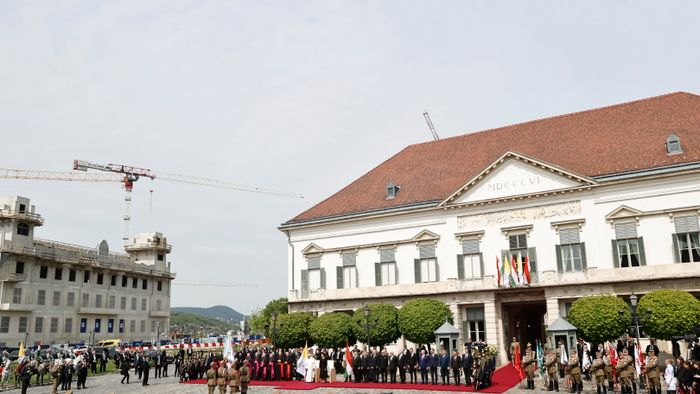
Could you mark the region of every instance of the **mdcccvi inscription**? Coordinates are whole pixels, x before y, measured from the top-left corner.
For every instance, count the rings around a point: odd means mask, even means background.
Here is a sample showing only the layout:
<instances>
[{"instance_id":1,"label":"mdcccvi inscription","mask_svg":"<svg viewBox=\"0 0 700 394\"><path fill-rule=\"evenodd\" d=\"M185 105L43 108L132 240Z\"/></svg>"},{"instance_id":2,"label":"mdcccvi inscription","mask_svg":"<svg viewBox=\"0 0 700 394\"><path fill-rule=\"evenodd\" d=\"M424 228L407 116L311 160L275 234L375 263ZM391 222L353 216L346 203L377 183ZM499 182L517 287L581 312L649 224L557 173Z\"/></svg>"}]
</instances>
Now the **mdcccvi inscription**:
<instances>
[{"instance_id":1,"label":"mdcccvi inscription","mask_svg":"<svg viewBox=\"0 0 700 394\"><path fill-rule=\"evenodd\" d=\"M518 190L527 190L534 186L542 184L542 178L538 175L520 178L517 178L508 180L492 182L488 184L488 190L491 192L507 191Z\"/></svg>"}]
</instances>

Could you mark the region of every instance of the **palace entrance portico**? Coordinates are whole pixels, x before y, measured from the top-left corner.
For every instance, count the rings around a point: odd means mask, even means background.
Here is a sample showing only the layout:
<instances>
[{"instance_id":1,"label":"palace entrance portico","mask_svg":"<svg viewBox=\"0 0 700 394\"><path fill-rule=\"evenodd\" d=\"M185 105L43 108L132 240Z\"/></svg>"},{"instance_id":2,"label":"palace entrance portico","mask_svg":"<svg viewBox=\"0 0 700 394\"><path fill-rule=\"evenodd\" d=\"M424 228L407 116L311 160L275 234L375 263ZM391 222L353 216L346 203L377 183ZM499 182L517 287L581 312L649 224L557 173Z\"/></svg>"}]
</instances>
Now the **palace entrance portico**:
<instances>
[{"instance_id":1,"label":"palace entrance portico","mask_svg":"<svg viewBox=\"0 0 700 394\"><path fill-rule=\"evenodd\" d=\"M523 288L521 289L509 289L495 293L500 305L500 323L501 340L499 352L504 356L500 359L505 362L514 336L520 344L521 353L525 352L527 342L535 349L537 340L544 342L545 338L545 318L547 310L543 289L533 289Z\"/></svg>"}]
</instances>

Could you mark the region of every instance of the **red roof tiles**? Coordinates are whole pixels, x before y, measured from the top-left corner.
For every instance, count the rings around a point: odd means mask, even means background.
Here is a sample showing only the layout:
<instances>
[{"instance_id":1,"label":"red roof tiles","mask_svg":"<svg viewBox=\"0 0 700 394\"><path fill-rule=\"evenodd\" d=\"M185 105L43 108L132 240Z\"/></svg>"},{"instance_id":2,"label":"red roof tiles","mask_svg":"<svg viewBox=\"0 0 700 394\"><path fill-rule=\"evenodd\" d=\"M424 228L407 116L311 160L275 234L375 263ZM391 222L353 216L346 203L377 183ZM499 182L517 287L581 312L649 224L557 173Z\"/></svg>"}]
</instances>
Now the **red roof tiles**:
<instances>
[{"instance_id":1,"label":"red roof tiles","mask_svg":"<svg viewBox=\"0 0 700 394\"><path fill-rule=\"evenodd\" d=\"M288 224L327 217L446 199L464 184L507 151L515 151L558 166L579 174L591 177L700 161L700 96L681 92L528 122L409 146L330 197L292 219ZM680 137L683 153L669 156L665 148L666 139L672 132ZM400 186L400 191L395 199L386 199L386 184L391 181Z\"/></svg>"}]
</instances>

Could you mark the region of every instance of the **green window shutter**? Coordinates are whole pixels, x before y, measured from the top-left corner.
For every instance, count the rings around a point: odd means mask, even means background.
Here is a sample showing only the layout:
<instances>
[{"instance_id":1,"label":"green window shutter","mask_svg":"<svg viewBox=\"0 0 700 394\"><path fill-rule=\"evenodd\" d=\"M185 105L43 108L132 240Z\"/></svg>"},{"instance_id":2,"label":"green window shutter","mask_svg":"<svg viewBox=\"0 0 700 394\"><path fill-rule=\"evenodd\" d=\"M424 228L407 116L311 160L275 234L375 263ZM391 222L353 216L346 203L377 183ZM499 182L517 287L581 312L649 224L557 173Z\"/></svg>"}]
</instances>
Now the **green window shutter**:
<instances>
[{"instance_id":1,"label":"green window shutter","mask_svg":"<svg viewBox=\"0 0 700 394\"><path fill-rule=\"evenodd\" d=\"M484 277L484 264L483 253L481 252L480 251L479 256L481 277Z\"/></svg>"},{"instance_id":2,"label":"green window shutter","mask_svg":"<svg viewBox=\"0 0 700 394\"><path fill-rule=\"evenodd\" d=\"M309 274L308 270L302 270L301 273L301 294L302 298L304 298L308 297L309 287Z\"/></svg>"},{"instance_id":3,"label":"green window shutter","mask_svg":"<svg viewBox=\"0 0 700 394\"><path fill-rule=\"evenodd\" d=\"M415 282L416 283L420 283L421 281L421 260L419 259L414 259L414 270L415 276L414 274Z\"/></svg>"},{"instance_id":4,"label":"green window shutter","mask_svg":"<svg viewBox=\"0 0 700 394\"><path fill-rule=\"evenodd\" d=\"M462 254L458 254L457 257L457 263L458 279L462 280L465 278L464 271L464 257Z\"/></svg>"},{"instance_id":5,"label":"green window shutter","mask_svg":"<svg viewBox=\"0 0 700 394\"><path fill-rule=\"evenodd\" d=\"M436 281L440 282L440 273L439 262L436 256L435 258L435 275Z\"/></svg>"},{"instance_id":6,"label":"green window shutter","mask_svg":"<svg viewBox=\"0 0 700 394\"><path fill-rule=\"evenodd\" d=\"M376 286L380 286L382 285L381 268L381 263L375 263L375 284Z\"/></svg>"},{"instance_id":7,"label":"green window shutter","mask_svg":"<svg viewBox=\"0 0 700 394\"><path fill-rule=\"evenodd\" d=\"M582 266L582 270L585 271L586 271L587 267L587 262L586 253L585 242L581 242L580 245L581 252Z\"/></svg>"},{"instance_id":8,"label":"green window shutter","mask_svg":"<svg viewBox=\"0 0 700 394\"><path fill-rule=\"evenodd\" d=\"M563 265L561 249L561 245L555 245L555 249L557 265L557 269L559 273L563 273Z\"/></svg>"},{"instance_id":9,"label":"green window shutter","mask_svg":"<svg viewBox=\"0 0 700 394\"><path fill-rule=\"evenodd\" d=\"M341 289L343 288L344 280L343 275L344 271L344 267L342 266L338 266L337 268L336 266L336 271L337 277L336 275L337 283L337 289Z\"/></svg>"},{"instance_id":10,"label":"green window shutter","mask_svg":"<svg viewBox=\"0 0 700 394\"><path fill-rule=\"evenodd\" d=\"M397 284L401 283L399 281L399 276L398 265L397 263L393 263L394 267L395 275L395 283Z\"/></svg>"},{"instance_id":11,"label":"green window shutter","mask_svg":"<svg viewBox=\"0 0 700 394\"><path fill-rule=\"evenodd\" d=\"M321 289L325 289L326 287L326 275L325 268L321 268L320 271L320 287Z\"/></svg>"},{"instance_id":12,"label":"green window shutter","mask_svg":"<svg viewBox=\"0 0 700 394\"><path fill-rule=\"evenodd\" d=\"M640 266L646 266L645 250L644 251L643 237L639 237L638 240L639 249L640 259Z\"/></svg>"},{"instance_id":13,"label":"green window shutter","mask_svg":"<svg viewBox=\"0 0 700 394\"><path fill-rule=\"evenodd\" d=\"M619 258L619 254L616 240L615 239L611 240L611 241L613 257L613 264L614 268L619 268L620 261Z\"/></svg>"},{"instance_id":14,"label":"green window shutter","mask_svg":"<svg viewBox=\"0 0 700 394\"><path fill-rule=\"evenodd\" d=\"M528 249L528 259L530 264L530 268L531 282L535 284L538 280L538 273L536 248L532 247Z\"/></svg>"},{"instance_id":15,"label":"green window shutter","mask_svg":"<svg viewBox=\"0 0 700 394\"><path fill-rule=\"evenodd\" d=\"M678 244L678 234L672 234L672 240L673 250L674 262L676 263L680 263L681 261Z\"/></svg>"}]
</instances>

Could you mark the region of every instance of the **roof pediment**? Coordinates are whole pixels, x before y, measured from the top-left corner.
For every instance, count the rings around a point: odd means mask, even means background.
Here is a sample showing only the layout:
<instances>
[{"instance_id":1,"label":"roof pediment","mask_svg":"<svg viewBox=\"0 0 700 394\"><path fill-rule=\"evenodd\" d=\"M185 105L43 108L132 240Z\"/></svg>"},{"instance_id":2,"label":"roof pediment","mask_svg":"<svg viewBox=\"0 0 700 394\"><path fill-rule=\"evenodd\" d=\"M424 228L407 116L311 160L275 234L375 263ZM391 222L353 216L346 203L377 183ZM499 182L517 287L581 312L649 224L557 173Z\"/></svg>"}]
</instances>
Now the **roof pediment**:
<instances>
[{"instance_id":1,"label":"roof pediment","mask_svg":"<svg viewBox=\"0 0 700 394\"><path fill-rule=\"evenodd\" d=\"M437 234L428 230L422 230L422 231L412 238L411 240L415 242L428 241L432 241L439 240L440 236Z\"/></svg>"},{"instance_id":2,"label":"roof pediment","mask_svg":"<svg viewBox=\"0 0 700 394\"><path fill-rule=\"evenodd\" d=\"M638 217L644 213L639 210L625 205L621 205L621 206L612 211L605 216L606 220L622 219L627 218L634 218Z\"/></svg>"},{"instance_id":3,"label":"roof pediment","mask_svg":"<svg viewBox=\"0 0 700 394\"><path fill-rule=\"evenodd\" d=\"M518 196L534 195L591 186L597 183L589 178L548 163L514 152L509 151L488 166L444 201L440 205L459 205L482 201L500 200Z\"/></svg>"},{"instance_id":4,"label":"roof pediment","mask_svg":"<svg viewBox=\"0 0 700 394\"><path fill-rule=\"evenodd\" d=\"M325 250L324 249L314 243L312 243L308 245L302 250L302 254L306 255L311 254L316 254L321 253Z\"/></svg>"}]
</instances>

